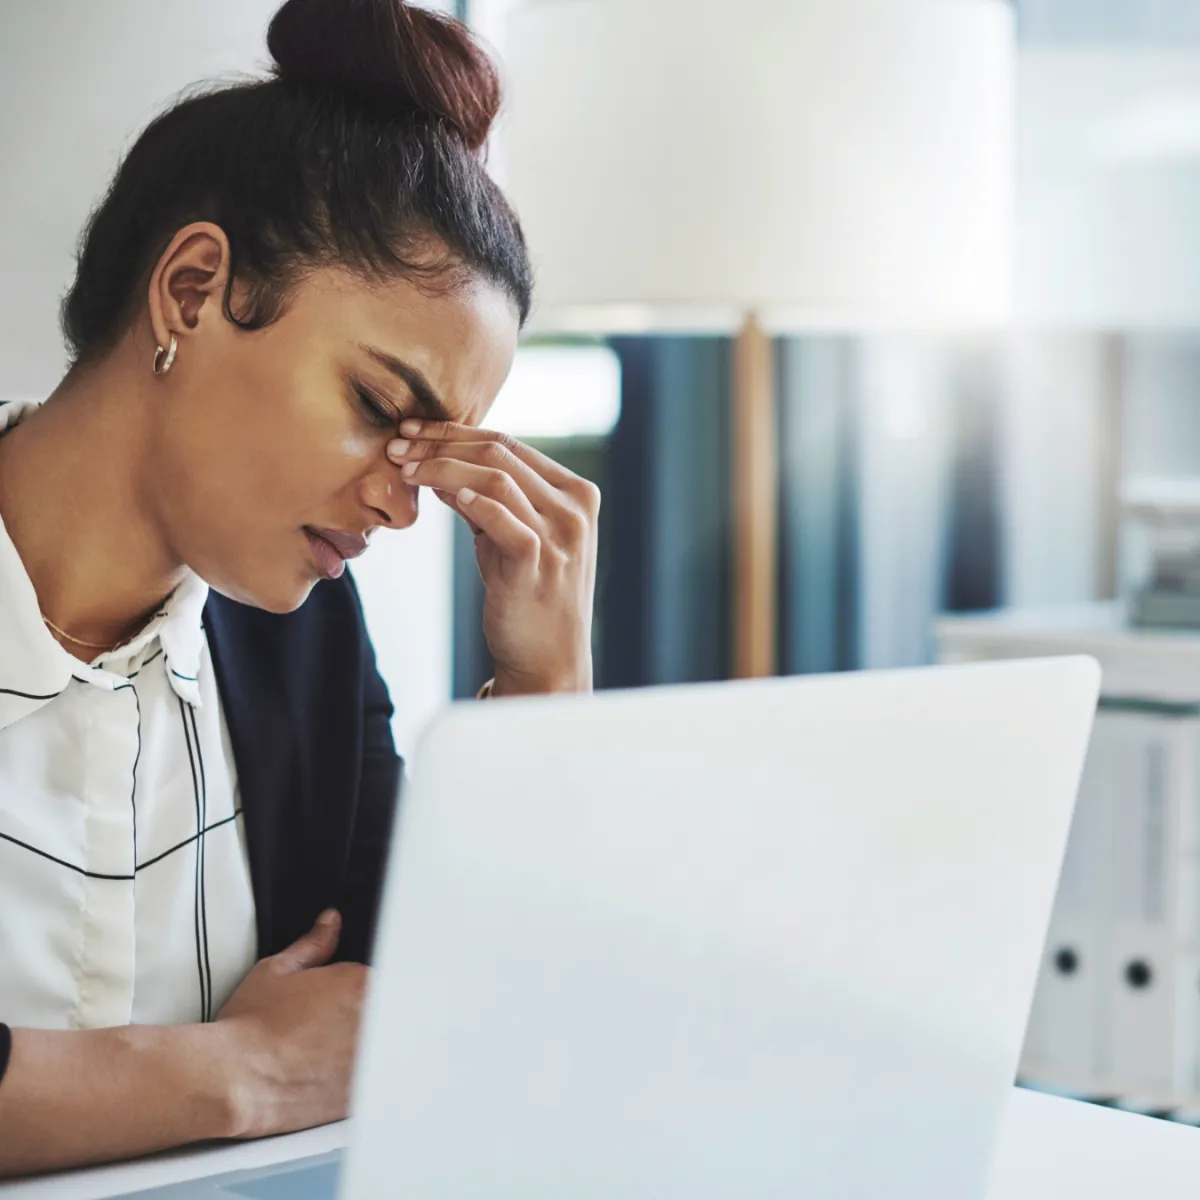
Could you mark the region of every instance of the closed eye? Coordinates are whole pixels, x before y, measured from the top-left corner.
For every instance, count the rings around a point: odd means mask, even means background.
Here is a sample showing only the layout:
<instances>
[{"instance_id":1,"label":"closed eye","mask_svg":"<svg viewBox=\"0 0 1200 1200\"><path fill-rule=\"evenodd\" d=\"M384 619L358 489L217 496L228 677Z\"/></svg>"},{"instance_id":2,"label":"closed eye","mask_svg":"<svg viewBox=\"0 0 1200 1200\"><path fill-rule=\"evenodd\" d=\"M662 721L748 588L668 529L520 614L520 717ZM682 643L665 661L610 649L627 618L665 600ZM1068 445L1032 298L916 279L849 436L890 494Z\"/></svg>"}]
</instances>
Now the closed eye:
<instances>
[{"instance_id":1,"label":"closed eye","mask_svg":"<svg viewBox=\"0 0 1200 1200\"><path fill-rule=\"evenodd\" d=\"M352 386L360 409L371 423L381 428L392 428L402 419L402 414L397 411L385 400L377 395L363 384L354 381Z\"/></svg>"}]
</instances>

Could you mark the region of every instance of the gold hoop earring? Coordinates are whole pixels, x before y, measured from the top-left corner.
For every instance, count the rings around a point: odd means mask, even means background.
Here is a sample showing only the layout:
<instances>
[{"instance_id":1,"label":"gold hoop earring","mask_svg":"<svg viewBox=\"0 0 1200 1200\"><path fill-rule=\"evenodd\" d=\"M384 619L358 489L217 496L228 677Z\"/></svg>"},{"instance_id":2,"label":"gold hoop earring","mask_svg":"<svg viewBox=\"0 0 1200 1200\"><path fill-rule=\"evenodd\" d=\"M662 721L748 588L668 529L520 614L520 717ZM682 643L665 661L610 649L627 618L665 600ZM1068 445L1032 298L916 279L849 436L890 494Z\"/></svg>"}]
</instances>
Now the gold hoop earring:
<instances>
[{"instance_id":1,"label":"gold hoop earring","mask_svg":"<svg viewBox=\"0 0 1200 1200\"><path fill-rule=\"evenodd\" d=\"M169 348L165 348L159 345L156 350L152 371L157 376L165 375L171 368L175 359L178 346L176 335L171 334Z\"/></svg>"}]
</instances>

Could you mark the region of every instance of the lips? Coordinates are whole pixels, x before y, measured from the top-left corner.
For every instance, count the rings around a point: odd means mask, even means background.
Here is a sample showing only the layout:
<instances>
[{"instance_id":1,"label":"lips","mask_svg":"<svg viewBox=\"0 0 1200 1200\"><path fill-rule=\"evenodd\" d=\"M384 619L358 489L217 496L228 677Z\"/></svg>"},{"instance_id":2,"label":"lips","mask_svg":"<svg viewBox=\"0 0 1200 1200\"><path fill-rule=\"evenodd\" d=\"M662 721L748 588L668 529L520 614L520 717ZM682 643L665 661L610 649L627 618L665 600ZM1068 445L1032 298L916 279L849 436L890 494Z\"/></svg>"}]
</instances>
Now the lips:
<instances>
[{"instance_id":1,"label":"lips","mask_svg":"<svg viewBox=\"0 0 1200 1200\"><path fill-rule=\"evenodd\" d=\"M305 527L304 531L308 540L319 572L325 579L337 579L344 572L347 560L362 554L368 546L366 537L317 527Z\"/></svg>"},{"instance_id":2,"label":"lips","mask_svg":"<svg viewBox=\"0 0 1200 1200\"><path fill-rule=\"evenodd\" d=\"M338 553L342 558L347 560L356 558L368 548L368 540L364 535L347 533L320 527L314 527L308 526L305 531L317 536L329 543Z\"/></svg>"}]
</instances>

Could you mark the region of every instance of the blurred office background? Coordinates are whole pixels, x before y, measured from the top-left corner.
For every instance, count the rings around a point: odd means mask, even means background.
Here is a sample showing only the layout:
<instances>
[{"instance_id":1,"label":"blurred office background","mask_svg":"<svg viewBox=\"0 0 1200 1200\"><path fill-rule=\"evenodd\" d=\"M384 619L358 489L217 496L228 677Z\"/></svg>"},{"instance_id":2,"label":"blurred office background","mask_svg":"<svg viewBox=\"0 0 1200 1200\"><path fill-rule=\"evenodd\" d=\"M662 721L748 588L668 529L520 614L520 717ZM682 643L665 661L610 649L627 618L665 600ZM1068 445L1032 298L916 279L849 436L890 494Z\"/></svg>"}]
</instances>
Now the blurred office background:
<instances>
[{"instance_id":1,"label":"blurred office background","mask_svg":"<svg viewBox=\"0 0 1200 1200\"><path fill-rule=\"evenodd\" d=\"M1118 594L1118 494L1128 476L1200 474L1200 221L1200 6L1185 0L1019 0L1018 16L1014 330L995 336L889 334L780 338L775 345L779 394L780 560L777 668L783 674L929 663L936 614L1080 602ZM528 373L514 376L512 406L496 415L601 482L605 498L596 644L601 687L725 678L731 671L729 339L643 336L579 345L577 369L609 390L613 427L605 432L591 388L554 375L553 354L566 372L571 348L527 347ZM469 695L489 671L480 640L469 539L459 532L455 550L454 688ZM508 0L472 0L468 15L488 36L497 36ZM537 412L556 407L557 430L542 429Z\"/></svg>"}]
</instances>

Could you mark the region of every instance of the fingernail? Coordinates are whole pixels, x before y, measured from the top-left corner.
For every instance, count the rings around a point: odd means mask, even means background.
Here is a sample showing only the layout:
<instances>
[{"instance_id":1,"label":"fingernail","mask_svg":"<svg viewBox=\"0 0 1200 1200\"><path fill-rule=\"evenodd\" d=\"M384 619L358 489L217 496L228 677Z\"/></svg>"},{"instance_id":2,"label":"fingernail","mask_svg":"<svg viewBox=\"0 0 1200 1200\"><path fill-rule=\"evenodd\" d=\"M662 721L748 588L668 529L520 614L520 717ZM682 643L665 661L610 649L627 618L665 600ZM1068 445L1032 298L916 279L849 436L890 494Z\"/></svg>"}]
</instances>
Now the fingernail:
<instances>
[{"instance_id":1,"label":"fingernail","mask_svg":"<svg viewBox=\"0 0 1200 1200\"><path fill-rule=\"evenodd\" d=\"M396 439L388 443L387 450L390 457L397 459L402 458L407 455L411 447L411 442L401 439Z\"/></svg>"},{"instance_id":2,"label":"fingernail","mask_svg":"<svg viewBox=\"0 0 1200 1200\"><path fill-rule=\"evenodd\" d=\"M414 475L420 464L414 461L405 464L402 469L402 474L407 477Z\"/></svg>"},{"instance_id":3,"label":"fingernail","mask_svg":"<svg viewBox=\"0 0 1200 1200\"><path fill-rule=\"evenodd\" d=\"M419 419L409 418L401 422L399 428L400 432L406 437L415 437L421 432L422 424Z\"/></svg>"},{"instance_id":4,"label":"fingernail","mask_svg":"<svg viewBox=\"0 0 1200 1200\"><path fill-rule=\"evenodd\" d=\"M477 497L477 493L468 488L461 488L457 494L458 502L463 505L470 505Z\"/></svg>"},{"instance_id":5,"label":"fingernail","mask_svg":"<svg viewBox=\"0 0 1200 1200\"><path fill-rule=\"evenodd\" d=\"M319 927L326 929L332 926L335 922L337 918L337 914L335 910L331 909L326 909L319 917L317 923Z\"/></svg>"}]
</instances>

